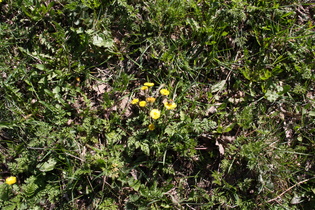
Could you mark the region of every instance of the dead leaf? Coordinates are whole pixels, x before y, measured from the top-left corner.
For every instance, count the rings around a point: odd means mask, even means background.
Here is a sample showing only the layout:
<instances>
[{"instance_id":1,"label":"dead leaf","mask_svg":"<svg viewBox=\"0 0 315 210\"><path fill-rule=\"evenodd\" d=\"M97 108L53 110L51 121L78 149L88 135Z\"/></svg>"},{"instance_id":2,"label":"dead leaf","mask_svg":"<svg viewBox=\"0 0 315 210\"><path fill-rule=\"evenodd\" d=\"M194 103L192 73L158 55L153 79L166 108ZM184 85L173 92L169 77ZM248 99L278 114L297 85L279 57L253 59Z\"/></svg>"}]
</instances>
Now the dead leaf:
<instances>
[{"instance_id":1,"label":"dead leaf","mask_svg":"<svg viewBox=\"0 0 315 210\"><path fill-rule=\"evenodd\" d=\"M108 93L108 85L101 82L96 82L96 84L94 84L92 88L93 88L93 90L98 94L96 95L100 95L106 92L107 91Z\"/></svg>"},{"instance_id":2,"label":"dead leaf","mask_svg":"<svg viewBox=\"0 0 315 210\"><path fill-rule=\"evenodd\" d=\"M231 142L235 141L235 136L221 136L221 140L225 142Z\"/></svg>"},{"instance_id":3,"label":"dead leaf","mask_svg":"<svg viewBox=\"0 0 315 210\"><path fill-rule=\"evenodd\" d=\"M219 151L221 155L224 155L224 150L225 152L223 145L221 144L216 140L216 141L215 145L219 147Z\"/></svg>"}]
</instances>

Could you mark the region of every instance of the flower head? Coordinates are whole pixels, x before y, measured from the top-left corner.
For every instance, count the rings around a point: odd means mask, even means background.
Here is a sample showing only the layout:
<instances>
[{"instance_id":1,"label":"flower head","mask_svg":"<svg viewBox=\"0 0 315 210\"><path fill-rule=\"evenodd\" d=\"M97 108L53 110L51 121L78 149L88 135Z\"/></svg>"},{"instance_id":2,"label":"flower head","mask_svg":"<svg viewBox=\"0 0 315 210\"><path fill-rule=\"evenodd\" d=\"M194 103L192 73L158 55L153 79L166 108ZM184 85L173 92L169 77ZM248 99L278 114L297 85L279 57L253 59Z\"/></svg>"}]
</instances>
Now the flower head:
<instances>
[{"instance_id":1,"label":"flower head","mask_svg":"<svg viewBox=\"0 0 315 210\"><path fill-rule=\"evenodd\" d=\"M166 89L161 89L160 92L162 95L168 96L170 92Z\"/></svg>"},{"instance_id":2,"label":"flower head","mask_svg":"<svg viewBox=\"0 0 315 210\"><path fill-rule=\"evenodd\" d=\"M147 90L148 88L148 86L143 86L139 89L143 90Z\"/></svg>"},{"instance_id":3,"label":"flower head","mask_svg":"<svg viewBox=\"0 0 315 210\"><path fill-rule=\"evenodd\" d=\"M140 101L139 104L140 107L145 107L147 103L146 101Z\"/></svg>"},{"instance_id":4,"label":"flower head","mask_svg":"<svg viewBox=\"0 0 315 210\"><path fill-rule=\"evenodd\" d=\"M152 109L150 113L150 117L154 119L158 119L159 118L161 113L160 112L158 109Z\"/></svg>"},{"instance_id":5,"label":"flower head","mask_svg":"<svg viewBox=\"0 0 315 210\"><path fill-rule=\"evenodd\" d=\"M151 123L150 125L149 123L148 129L152 131L153 130L155 129L155 125Z\"/></svg>"},{"instance_id":6,"label":"flower head","mask_svg":"<svg viewBox=\"0 0 315 210\"><path fill-rule=\"evenodd\" d=\"M7 178L6 177L5 183L9 185L15 184L17 180L16 177L12 176Z\"/></svg>"},{"instance_id":7,"label":"flower head","mask_svg":"<svg viewBox=\"0 0 315 210\"><path fill-rule=\"evenodd\" d=\"M156 102L154 101L157 100L153 97L150 97L146 98L146 101L150 103Z\"/></svg>"},{"instance_id":8,"label":"flower head","mask_svg":"<svg viewBox=\"0 0 315 210\"><path fill-rule=\"evenodd\" d=\"M176 103L172 102L165 102L164 104L165 108L169 110L174 109L177 107Z\"/></svg>"},{"instance_id":9,"label":"flower head","mask_svg":"<svg viewBox=\"0 0 315 210\"><path fill-rule=\"evenodd\" d=\"M143 84L145 85L143 86L147 86L150 87L154 86L154 83L147 82Z\"/></svg>"},{"instance_id":10,"label":"flower head","mask_svg":"<svg viewBox=\"0 0 315 210\"><path fill-rule=\"evenodd\" d=\"M140 101L139 100L138 98L134 98L131 102L131 104L136 104Z\"/></svg>"}]
</instances>

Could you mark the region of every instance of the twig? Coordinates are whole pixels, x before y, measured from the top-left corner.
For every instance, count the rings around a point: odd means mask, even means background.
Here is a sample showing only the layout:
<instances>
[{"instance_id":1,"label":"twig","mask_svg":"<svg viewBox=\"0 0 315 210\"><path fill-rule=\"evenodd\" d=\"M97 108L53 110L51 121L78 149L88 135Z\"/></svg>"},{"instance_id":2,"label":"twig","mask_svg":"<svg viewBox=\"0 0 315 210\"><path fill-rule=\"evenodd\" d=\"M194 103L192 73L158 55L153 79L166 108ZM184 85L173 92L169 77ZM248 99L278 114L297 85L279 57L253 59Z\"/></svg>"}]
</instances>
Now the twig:
<instances>
[{"instance_id":1,"label":"twig","mask_svg":"<svg viewBox=\"0 0 315 210\"><path fill-rule=\"evenodd\" d=\"M277 200L278 199L293 188L296 187L296 186L308 181L315 178L315 177L301 181L290 187L283 192L281 194L274 198L267 201L269 203Z\"/></svg>"},{"instance_id":2,"label":"twig","mask_svg":"<svg viewBox=\"0 0 315 210\"><path fill-rule=\"evenodd\" d=\"M84 162L84 160L80 158L69 153L65 152L66 155L70 156L79 160L82 162Z\"/></svg>"},{"instance_id":3,"label":"twig","mask_svg":"<svg viewBox=\"0 0 315 210\"><path fill-rule=\"evenodd\" d=\"M210 148L206 147L196 147L195 150L208 150Z\"/></svg>"},{"instance_id":4,"label":"twig","mask_svg":"<svg viewBox=\"0 0 315 210\"><path fill-rule=\"evenodd\" d=\"M130 136L132 136L126 129L119 125L116 125L119 127L124 131Z\"/></svg>"}]
</instances>

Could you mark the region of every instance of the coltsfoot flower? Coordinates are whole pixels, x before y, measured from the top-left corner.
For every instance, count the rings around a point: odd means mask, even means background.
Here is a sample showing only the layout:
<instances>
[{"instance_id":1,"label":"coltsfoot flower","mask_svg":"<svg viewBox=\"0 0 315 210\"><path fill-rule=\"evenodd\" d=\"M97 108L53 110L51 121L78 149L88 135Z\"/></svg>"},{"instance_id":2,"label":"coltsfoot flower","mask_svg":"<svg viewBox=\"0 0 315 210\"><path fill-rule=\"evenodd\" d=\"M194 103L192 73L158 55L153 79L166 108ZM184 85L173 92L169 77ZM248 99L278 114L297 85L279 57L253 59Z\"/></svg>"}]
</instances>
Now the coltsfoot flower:
<instances>
[{"instance_id":1,"label":"coltsfoot flower","mask_svg":"<svg viewBox=\"0 0 315 210\"><path fill-rule=\"evenodd\" d=\"M170 92L166 89L161 89L160 92L162 95L168 96Z\"/></svg>"},{"instance_id":2,"label":"coltsfoot flower","mask_svg":"<svg viewBox=\"0 0 315 210\"><path fill-rule=\"evenodd\" d=\"M160 112L158 109L152 109L150 113L150 117L154 119L158 119L159 118L161 113Z\"/></svg>"},{"instance_id":3,"label":"coltsfoot flower","mask_svg":"<svg viewBox=\"0 0 315 210\"><path fill-rule=\"evenodd\" d=\"M138 98L134 98L131 102L131 104L136 104L140 101L139 100Z\"/></svg>"},{"instance_id":4,"label":"coltsfoot flower","mask_svg":"<svg viewBox=\"0 0 315 210\"><path fill-rule=\"evenodd\" d=\"M152 131L153 130L155 129L155 125L151 123L150 125L149 123L148 129Z\"/></svg>"},{"instance_id":5,"label":"coltsfoot flower","mask_svg":"<svg viewBox=\"0 0 315 210\"><path fill-rule=\"evenodd\" d=\"M147 90L148 88L148 86L143 86L139 89L143 90Z\"/></svg>"},{"instance_id":6,"label":"coltsfoot flower","mask_svg":"<svg viewBox=\"0 0 315 210\"><path fill-rule=\"evenodd\" d=\"M15 184L17 181L16 177L12 176L7 178L6 177L5 183L9 185Z\"/></svg>"},{"instance_id":7,"label":"coltsfoot flower","mask_svg":"<svg viewBox=\"0 0 315 210\"><path fill-rule=\"evenodd\" d=\"M169 110L174 109L177 107L176 103L172 102L165 102L164 104L165 108Z\"/></svg>"},{"instance_id":8,"label":"coltsfoot flower","mask_svg":"<svg viewBox=\"0 0 315 210\"><path fill-rule=\"evenodd\" d=\"M145 107L147 103L146 101L140 101L139 104L140 107Z\"/></svg>"},{"instance_id":9,"label":"coltsfoot flower","mask_svg":"<svg viewBox=\"0 0 315 210\"><path fill-rule=\"evenodd\" d=\"M143 86L147 86L150 87L154 86L154 83L147 82L143 84L145 85Z\"/></svg>"},{"instance_id":10,"label":"coltsfoot flower","mask_svg":"<svg viewBox=\"0 0 315 210\"><path fill-rule=\"evenodd\" d=\"M146 101L150 103L156 102L154 101L157 100L153 97L150 97L146 98Z\"/></svg>"}]
</instances>

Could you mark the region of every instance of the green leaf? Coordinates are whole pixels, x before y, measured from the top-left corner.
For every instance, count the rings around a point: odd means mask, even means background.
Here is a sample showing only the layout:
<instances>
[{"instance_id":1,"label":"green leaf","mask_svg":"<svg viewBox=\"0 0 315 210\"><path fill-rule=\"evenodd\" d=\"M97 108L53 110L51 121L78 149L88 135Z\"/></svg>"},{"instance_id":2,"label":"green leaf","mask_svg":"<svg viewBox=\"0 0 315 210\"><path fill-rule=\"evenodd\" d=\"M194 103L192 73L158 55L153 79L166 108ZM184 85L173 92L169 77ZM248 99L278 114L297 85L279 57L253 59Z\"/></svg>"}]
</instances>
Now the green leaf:
<instances>
[{"instance_id":1,"label":"green leaf","mask_svg":"<svg viewBox=\"0 0 315 210\"><path fill-rule=\"evenodd\" d=\"M267 69L263 70L261 73L260 71L259 77L261 80L265 80L269 79L272 75L272 73L268 70Z\"/></svg>"},{"instance_id":2,"label":"green leaf","mask_svg":"<svg viewBox=\"0 0 315 210\"><path fill-rule=\"evenodd\" d=\"M60 88L61 87L57 86L52 90L52 93L57 94L59 94L60 90Z\"/></svg>"},{"instance_id":3,"label":"green leaf","mask_svg":"<svg viewBox=\"0 0 315 210\"><path fill-rule=\"evenodd\" d=\"M32 176L28 178L25 181L25 185L22 186L22 188L26 196L29 197L33 196L38 188L39 188L37 184L36 185L37 180L35 176Z\"/></svg>"},{"instance_id":4,"label":"green leaf","mask_svg":"<svg viewBox=\"0 0 315 210\"><path fill-rule=\"evenodd\" d=\"M12 123L4 122L0 122L0 129L4 128L9 129L11 129L16 126L16 125L11 122Z\"/></svg>"},{"instance_id":5,"label":"green leaf","mask_svg":"<svg viewBox=\"0 0 315 210\"><path fill-rule=\"evenodd\" d=\"M35 64L35 67L40 70L45 70L45 65L41 64Z\"/></svg>"},{"instance_id":6,"label":"green leaf","mask_svg":"<svg viewBox=\"0 0 315 210\"><path fill-rule=\"evenodd\" d=\"M309 114L309 116L315 117L315 111L311 111L307 114Z\"/></svg>"},{"instance_id":7,"label":"green leaf","mask_svg":"<svg viewBox=\"0 0 315 210\"><path fill-rule=\"evenodd\" d=\"M8 192L9 188L8 190L8 185L4 184L0 184L0 201L4 201L9 199L9 194Z\"/></svg>"},{"instance_id":8,"label":"green leaf","mask_svg":"<svg viewBox=\"0 0 315 210\"><path fill-rule=\"evenodd\" d=\"M277 100L279 96L277 93L278 92L268 90L265 95L265 97L266 97L268 101L273 102Z\"/></svg>"},{"instance_id":9,"label":"green leaf","mask_svg":"<svg viewBox=\"0 0 315 210\"><path fill-rule=\"evenodd\" d=\"M51 158L48 161L42 164L38 164L37 167L37 169L38 167L40 171L45 172L52 171L54 169L57 162L57 161Z\"/></svg>"},{"instance_id":10,"label":"green leaf","mask_svg":"<svg viewBox=\"0 0 315 210\"><path fill-rule=\"evenodd\" d=\"M228 32L224 31L221 33L221 36L225 36L228 35Z\"/></svg>"},{"instance_id":11,"label":"green leaf","mask_svg":"<svg viewBox=\"0 0 315 210\"><path fill-rule=\"evenodd\" d=\"M223 90L223 89L226 84L226 80L223 80L215 84L211 87L211 91L212 93L217 92Z\"/></svg>"},{"instance_id":12,"label":"green leaf","mask_svg":"<svg viewBox=\"0 0 315 210\"><path fill-rule=\"evenodd\" d=\"M106 38L104 36L100 35L97 35L97 34L92 37L92 42L95 46L108 48L113 46L113 42L114 43L112 39Z\"/></svg>"},{"instance_id":13,"label":"green leaf","mask_svg":"<svg viewBox=\"0 0 315 210\"><path fill-rule=\"evenodd\" d=\"M219 133L226 133L231 131L235 125L235 123L233 123L229 125L224 127L222 126L218 126L217 131Z\"/></svg>"}]
</instances>

